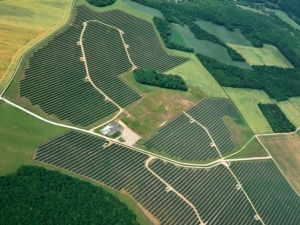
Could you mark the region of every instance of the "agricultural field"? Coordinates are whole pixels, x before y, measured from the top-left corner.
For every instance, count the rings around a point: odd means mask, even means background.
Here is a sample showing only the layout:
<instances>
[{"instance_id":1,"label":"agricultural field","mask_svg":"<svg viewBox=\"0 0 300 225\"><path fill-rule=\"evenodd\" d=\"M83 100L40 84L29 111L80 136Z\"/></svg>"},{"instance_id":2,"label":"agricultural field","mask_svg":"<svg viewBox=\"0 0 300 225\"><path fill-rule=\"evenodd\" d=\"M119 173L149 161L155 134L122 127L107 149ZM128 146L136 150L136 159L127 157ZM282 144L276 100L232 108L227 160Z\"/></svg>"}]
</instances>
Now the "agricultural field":
<instances>
[{"instance_id":1,"label":"agricultural field","mask_svg":"<svg viewBox=\"0 0 300 225\"><path fill-rule=\"evenodd\" d=\"M124 107L139 99L139 95L117 76L128 71L133 67L128 58L118 30L104 25L98 22L88 22L83 35L83 45L84 49L89 72L89 74L94 84L110 98L118 104L119 106Z\"/></svg>"},{"instance_id":2,"label":"agricultural field","mask_svg":"<svg viewBox=\"0 0 300 225\"><path fill-rule=\"evenodd\" d=\"M258 137L261 142L264 146L269 152L281 169L285 176L295 189L300 193L300 157L299 152L300 154L300 138L297 134L291 133L293 134L280 134L269 136L260 136Z\"/></svg>"},{"instance_id":3,"label":"agricultural field","mask_svg":"<svg viewBox=\"0 0 300 225\"><path fill-rule=\"evenodd\" d=\"M37 0L21 1L11 0L9 1L0 1L0 53L1 57L0 62L0 88L1 92L13 74L21 57L25 52L66 23L70 14L73 0L64 0L60 1L56 0L42 1Z\"/></svg>"},{"instance_id":4,"label":"agricultural field","mask_svg":"<svg viewBox=\"0 0 300 225\"><path fill-rule=\"evenodd\" d=\"M144 163L148 156L116 144L109 144L106 140L89 135L71 131L39 146L34 156L34 160L39 162L58 167L102 183L114 189L130 195L146 210L152 214L152 222L159 221L163 224L174 224L175 221L184 224L198 224L199 221L191 207L173 192L167 192L163 183L144 167Z\"/></svg>"},{"instance_id":5,"label":"agricultural field","mask_svg":"<svg viewBox=\"0 0 300 225\"><path fill-rule=\"evenodd\" d=\"M300 127L300 98L298 97L294 97L296 98L291 98L287 101L282 101L277 103L280 108L290 121L293 124L297 127Z\"/></svg>"},{"instance_id":6,"label":"agricultural field","mask_svg":"<svg viewBox=\"0 0 300 225\"><path fill-rule=\"evenodd\" d=\"M209 33L214 35L226 44L232 44L251 47L252 45L250 41L248 41L240 31L239 29L235 29L234 31L230 31L228 30L223 26L218 25L213 23L209 21L195 21L195 25L196 24L202 29L208 32Z\"/></svg>"},{"instance_id":7,"label":"agricultural field","mask_svg":"<svg viewBox=\"0 0 300 225\"><path fill-rule=\"evenodd\" d=\"M175 189L184 195L195 207L199 213L203 221L207 224L261 224L261 222L253 219L255 213L253 209L242 191L236 189L236 181L229 171L225 166L221 165L212 168L208 170L202 169L191 169L179 168L173 165L159 160L157 160L150 164L150 168Z\"/></svg>"},{"instance_id":8,"label":"agricultural field","mask_svg":"<svg viewBox=\"0 0 300 225\"><path fill-rule=\"evenodd\" d=\"M292 188L281 173L273 161L259 162L240 162L232 163L231 168L241 183L244 189L248 195L265 224L300 224L300 198Z\"/></svg>"},{"instance_id":9,"label":"agricultural field","mask_svg":"<svg viewBox=\"0 0 300 225\"><path fill-rule=\"evenodd\" d=\"M271 45L264 44L263 48L251 47L232 44L228 44L228 46L229 46L235 50L241 55L245 58L246 62L250 64L251 65L260 65L275 66L285 68L293 68L293 66L276 47Z\"/></svg>"},{"instance_id":10,"label":"agricultural field","mask_svg":"<svg viewBox=\"0 0 300 225\"><path fill-rule=\"evenodd\" d=\"M159 10L149 7L143 5L132 1L130 0L122 0L123 4L124 3L135 10L136 10L149 15L154 17L154 16L164 19L163 15Z\"/></svg>"},{"instance_id":11,"label":"agricultural field","mask_svg":"<svg viewBox=\"0 0 300 225\"><path fill-rule=\"evenodd\" d=\"M292 19L284 12L280 10L273 10L275 11L275 15L277 15L281 19L286 22L290 25L296 29L300 30L300 25L298 24Z\"/></svg>"},{"instance_id":12,"label":"agricultural field","mask_svg":"<svg viewBox=\"0 0 300 225\"><path fill-rule=\"evenodd\" d=\"M132 60L136 66L145 69L154 69L160 72L166 71L187 61L189 59L182 57L169 55L164 49L161 44L159 40L152 24L146 21L119 10L113 10L101 13L96 12L92 10L85 6L81 6L77 7L78 14L79 14L73 24L80 26L84 21L93 20L97 20L115 27L121 29L124 33L123 38L124 36L125 43L129 45L128 51L130 55Z\"/></svg>"},{"instance_id":13,"label":"agricultural field","mask_svg":"<svg viewBox=\"0 0 300 225\"><path fill-rule=\"evenodd\" d=\"M118 108L109 101L106 101L104 96L97 91L90 83L85 81L86 73L84 63L79 60L82 55L80 46L77 45L81 32L81 28L76 28L72 26L62 33L55 37L45 46L37 51L29 60L29 68L25 70L25 77L20 82L20 96L28 98L33 105L38 104L48 115L53 114L62 120L67 120L76 125L86 126L118 110Z\"/></svg>"},{"instance_id":14,"label":"agricultural field","mask_svg":"<svg viewBox=\"0 0 300 225\"><path fill-rule=\"evenodd\" d=\"M203 92L204 92L206 96L210 97L223 98L228 98L226 94L222 88L218 83L205 68L197 58L194 54L185 53L181 53L185 56L190 58L190 60L166 72L168 74L175 74L179 75L184 79L187 84L189 88L195 88L199 89Z\"/></svg>"},{"instance_id":15,"label":"agricultural field","mask_svg":"<svg viewBox=\"0 0 300 225\"><path fill-rule=\"evenodd\" d=\"M231 135L222 119L223 116L229 116L233 118L238 116L236 112L232 106L224 100L218 100L204 99L198 104L187 111L187 115L183 114L171 122L161 128L155 136L151 138L143 144L149 149L154 149L160 152L162 151L173 157L178 157L183 160L202 161L211 158L216 158L219 156L218 152L214 146L211 146L211 140L206 131L197 123L200 123L207 128L219 149L222 155L223 154L230 151L234 148L234 143L230 140Z\"/></svg>"}]
</instances>

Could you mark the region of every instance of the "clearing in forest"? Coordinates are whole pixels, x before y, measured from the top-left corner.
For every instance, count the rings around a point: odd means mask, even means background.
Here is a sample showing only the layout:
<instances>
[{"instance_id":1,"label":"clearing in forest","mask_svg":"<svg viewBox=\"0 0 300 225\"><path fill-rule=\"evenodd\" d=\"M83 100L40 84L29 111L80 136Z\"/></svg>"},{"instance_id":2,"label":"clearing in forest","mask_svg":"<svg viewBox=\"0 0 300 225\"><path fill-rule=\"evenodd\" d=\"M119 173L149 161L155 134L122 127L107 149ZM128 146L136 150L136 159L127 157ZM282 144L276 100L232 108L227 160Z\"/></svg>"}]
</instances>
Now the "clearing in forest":
<instances>
[{"instance_id":1,"label":"clearing in forest","mask_svg":"<svg viewBox=\"0 0 300 225\"><path fill-rule=\"evenodd\" d=\"M247 62L251 65L258 65L275 66L285 68L293 68L293 66L285 57L275 46L264 44L263 48L251 47L232 44L228 44L229 46L235 50L241 55L244 57Z\"/></svg>"},{"instance_id":2,"label":"clearing in forest","mask_svg":"<svg viewBox=\"0 0 300 225\"><path fill-rule=\"evenodd\" d=\"M135 10L136 10L149 15L154 17L154 16L164 19L163 14L158 10L157 9L146 6L143 5L133 1L129 0L122 0L123 4L124 3Z\"/></svg>"},{"instance_id":3,"label":"clearing in forest","mask_svg":"<svg viewBox=\"0 0 300 225\"><path fill-rule=\"evenodd\" d=\"M202 29L206 31L211 34L215 35L218 38L223 42L227 44L232 44L246 46L252 46L251 42L246 39L239 29L235 29L234 31L230 31L228 30L223 26L218 25L213 23L209 21L196 21L195 24L196 24Z\"/></svg>"},{"instance_id":4,"label":"clearing in forest","mask_svg":"<svg viewBox=\"0 0 300 225\"><path fill-rule=\"evenodd\" d=\"M291 134L282 134L266 136L260 136L258 137L264 146L266 148L282 170L286 177L296 190L300 193L300 138L297 134L293 133Z\"/></svg>"},{"instance_id":5,"label":"clearing in forest","mask_svg":"<svg viewBox=\"0 0 300 225\"><path fill-rule=\"evenodd\" d=\"M8 82L14 71L21 57L25 52L47 36L56 30L66 22L70 14L71 10L72 0L64 0L60 1L56 0L40 1L36 0L22 1L11 0L9 1L0 1L0 80L0 90L2 90Z\"/></svg>"},{"instance_id":6,"label":"clearing in forest","mask_svg":"<svg viewBox=\"0 0 300 225\"><path fill-rule=\"evenodd\" d=\"M292 19L284 12L280 10L273 10L275 11L275 15L276 15L281 18L281 19L289 24L293 27L299 30L300 30L300 25L298 24Z\"/></svg>"}]
</instances>

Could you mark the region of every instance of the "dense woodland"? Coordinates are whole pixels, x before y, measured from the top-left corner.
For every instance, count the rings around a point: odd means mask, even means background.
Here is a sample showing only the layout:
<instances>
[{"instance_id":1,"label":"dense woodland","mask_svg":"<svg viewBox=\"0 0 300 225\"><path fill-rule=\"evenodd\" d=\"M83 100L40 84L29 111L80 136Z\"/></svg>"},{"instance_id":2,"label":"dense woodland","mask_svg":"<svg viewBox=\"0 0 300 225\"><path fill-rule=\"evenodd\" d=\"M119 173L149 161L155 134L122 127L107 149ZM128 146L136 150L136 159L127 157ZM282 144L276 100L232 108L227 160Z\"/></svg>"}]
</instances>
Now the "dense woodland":
<instances>
[{"instance_id":1,"label":"dense woodland","mask_svg":"<svg viewBox=\"0 0 300 225\"><path fill-rule=\"evenodd\" d=\"M134 69L134 74L135 80L139 83L154 86L158 86L158 87L170 89L187 91L188 90L187 86L185 82L180 76L176 75L169 74L167 75L160 73L159 73L154 70L150 70L136 69L135 71Z\"/></svg>"},{"instance_id":2,"label":"dense woodland","mask_svg":"<svg viewBox=\"0 0 300 225\"><path fill-rule=\"evenodd\" d=\"M258 105L260 109L266 118L272 129L275 133L286 132L291 132L296 130L296 128L289 120L281 110L276 104L263 104L259 103Z\"/></svg>"},{"instance_id":3,"label":"dense woodland","mask_svg":"<svg viewBox=\"0 0 300 225\"><path fill-rule=\"evenodd\" d=\"M91 184L60 173L61 172L47 170L41 167L27 166L21 166L15 173L0 177L0 224L38 224L36 225L45 224L104 224L137 224L136 217L126 206L115 197L104 190Z\"/></svg>"},{"instance_id":4,"label":"dense woodland","mask_svg":"<svg viewBox=\"0 0 300 225\"><path fill-rule=\"evenodd\" d=\"M107 6L112 4L117 0L87 0L87 2L91 4L96 6L101 7Z\"/></svg>"},{"instance_id":5,"label":"dense woodland","mask_svg":"<svg viewBox=\"0 0 300 225\"><path fill-rule=\"evenodd\" d=\"M226 48L227 51L231 58L236 61L245 61L245 59L238 53L236 51L225 44L214 35L213 35L202 29L199 26L192 22L189 22L188 25L191 31L195 36L197 39L201 39L210 41L220 45Z\"/></svg>"},{"instance_id":6,"label":"dense woodland","mask_svg":"<svg viewBox=\"0 0 300 225\"><path fill-rule=\"evenodd\" d=\"M272 66L253 66L253 70L249 70L236 67L224 64L216 60L200 54L195 54L208 71L213 75L220 85L227 87L246 88L259 89L263 90L272 98L274 98L278 101L287 100L289 97L300 96L300 71L297 69L288 69L280 68Z\"/></svg>"},{"instance_id":7,"label":"dense woodland","mask_svg":"<svg viewBox=\"0 0 300 225\"><path fill-rule=\"evenodd\" d=\"M179 50L189 52L194 52L193 48L191 48L183 46L178 45L170 40L171 34L171 30L170 26L171 26L168 22L163 19L156 17L154 17L153 20L156 27L160 34L160 35L164 42L167 48Z\"/></svg>"},{"instance_id":8,"label":"dense woodland","mask_svg":"<svg viewBox=\"0 0 300 225\"><path fill-rule=\"evenodd\" d=\"M187 24L193 21L200 20L211 21L216 24L224 26L229 30L234 30L234 28L239 28L244 36L256 47L261 47L265 44L275 45L293 65L295 67L300 68L300 32L274 15L267 16L255 13L249 10L244 10L239 7L237 7L235 1L209 0L198 1L194 3L186 2L184 1L180 3L170 2L162 0L134 0L134 1L157 9L161 11L168 22L173 23L182 23Z\"/></svg>"}]
</instances>

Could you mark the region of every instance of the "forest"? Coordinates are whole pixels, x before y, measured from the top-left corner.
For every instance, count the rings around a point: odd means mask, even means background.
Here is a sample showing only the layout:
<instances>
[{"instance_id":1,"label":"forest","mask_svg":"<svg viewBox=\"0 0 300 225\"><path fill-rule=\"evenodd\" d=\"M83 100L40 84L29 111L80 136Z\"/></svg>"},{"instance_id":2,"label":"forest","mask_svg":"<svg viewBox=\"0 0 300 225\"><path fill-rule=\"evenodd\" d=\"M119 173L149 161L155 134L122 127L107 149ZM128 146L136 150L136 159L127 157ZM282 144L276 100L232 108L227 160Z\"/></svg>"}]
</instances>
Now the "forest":
<instances>
[{"instance_id":1,"label":"forest","mask_svg":"<svg viewBox=\"0 0 300 225\"><path fill-rule=\"evenodd\" d=\"M297 69L287 69L271 66L252 66L253 70L244 69L234 66L227 65L220 62L216 60L200 54L196 54L197 57L208 71L212 74L221 86L229 87L242 88L260 89L265 91L270 97L280 101L286 100L290 97L300 96L300 71Z\"/></svg>"},{"instance_id":2,"label":"forest","mask_svg":"<svg viewBox=\"0 0 300 225\"><path fill-rule=\"evenodd\" d=\"M194 2L193 3L184 1L180 3L170 2L162 0L152 1L154 0L132 0L144 5L158 9L162 12L167 22L172 23L187 24L194 21L199 20L211 21L216 24L224 26L229 30L233 31L236 28L240 29L242 34L256 47L261 47L265 44L273 45L277 47L282 53L291 63L295 67L300 68L300 32L274 15L270 15L268 16L255 13L249 10L245 10L237 7L235 1L206 0Z\"/></svg>"},{"instance_id":3,"label":"forest","mask_svg":"<svg viewBox=\"0 0 300 225\"><path fill-rule=\"evenodd\" d=\"M43 224L70 224L74 225L91 224L125 224L137 224L136 217L127 207L124 203L120 202L117 198L100 187L97 187L87 182L79 180L63 174L57 171L46 170L45 168L33 166L21 166L15 173L0 177L0 224L34 224L38 225Z\"/></svg>"},{"instance_id":4,"label":"forest","mask_svg":"<svg viewBox=\"0 0 300 225\"><path fill-rule=\"evenodd\" d=\"M289 120L281 110L278 106L277 104L265 104L259 103L258 106L267 120L270 125L272 129L275 133L286 132L291 132L296 130L296 128Z\"/></svg>"},{"instance_id":5,"label":"forest","mask_svg":"<svg viewBox=\"0 0 300 225\"><path fill-rule=\"evenodd\" d=\"M183 46L178 45L170 40L171 34L170 26L171 26L168 22L163 19L156 17L154 17L153 20L156 27L160 34L160 35L164 42L167 48L179 50L187 52L194 52L193 48L191 48Z\"/></svg>"},{"instance_id":6,"label":"forest","mask_svg":"<svg viewBox=\"0 0 300 225\"><path fill-rule=\"evenodd\" d=\"M101 7L107 6L112 4L117 0L87 0L87 2L91 4L96 6Z\"/></svg>"},{"instance_id":7,"label":"forest","mask_svg":"<svg viewBox=\"0 0 300 225\"><path fill-rule=\"evenodd\" d=\"M135 80L139 83L164 88L178 90L186 91L188 90L187 86L185 82L180 76L176 75L168 74L168 75L156 72L155 70L151 69L152 70L137 69L135 71L134 69L134 74Z\"/></svg>"},{"instance_id":8,"label":"forest","mask_svg":"<svg viewBox=\"0 0 300 225\"><path fill-rule=\"evenodd\" d=\"M189 22L188 25L191 31L195 36L198 39L207 40L213 42L222 46L225 47L232 60L239 61L245 61L245 59L238 53L236 51L225 44L214 35L213 35L202 29L199 26L192 22Z\"/></svg>"}]
</instances>

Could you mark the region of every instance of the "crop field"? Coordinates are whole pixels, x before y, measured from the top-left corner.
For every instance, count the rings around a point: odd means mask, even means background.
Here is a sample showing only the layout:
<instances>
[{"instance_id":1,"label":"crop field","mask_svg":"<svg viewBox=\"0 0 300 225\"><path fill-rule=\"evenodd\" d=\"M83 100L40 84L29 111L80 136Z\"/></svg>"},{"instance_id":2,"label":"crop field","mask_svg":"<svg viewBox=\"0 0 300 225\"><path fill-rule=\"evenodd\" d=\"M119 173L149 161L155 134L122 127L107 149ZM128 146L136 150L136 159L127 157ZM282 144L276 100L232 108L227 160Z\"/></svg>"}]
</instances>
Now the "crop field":
<instances>
[{"instance_id":1,"label":"crop field","mask_svg":"<svg viewBox=\"0 0 300 225\"><path fill-rule=\"evenodd\" d=\"M33 105L38 104L48 114L53 114L62 120L66 119L75 125L79 124L85 126L90 124L118 110L117 107L110 102L105 100L104 96L99 93L90 83L84 81L86 74L84 63L79 60L82 55L80 46L76 44L79 39L81 29L73 27L69 27L66 31L57 36L45 46L37 51L29 61L29 67L25 72L25 78L20 81L20 96L28 98Z\"/></svg>"},{"instance_id":2,"label":"crop field","mask_svg":"<svg viewBox=\"0 0 300 225\"><path fill-rule=\"evenodd\" d=\"M251 47L232 44L228 44L229 46L235 50L241 55L245 58L246 62L247 62L251 65L261 65L274 66L286 68L293 68L293 66L276 47L271 45L264 44L263 48Z\"/></svg>"},{"instance_id":3,"label":"crop field","mask_svg":"<svg viewBox=\"0 0 300 225\"><path fill-rule=\"evenodd\" d=\"M211 141L205 130L200 126L196 123L191 123L189 118L183 114L159 130L158 134L144 144L148 149L153 148L159 151L163 151L172 156L180 157L180 159L185 160L199 160L204 161L209 158L217 158L219 155L215 147L210 146Z\"/></svg>"},{"instance_id":4,"label":"crop field","mask_svg":"<svg viewBox=\"0 0 300 225\"><path fill-rule=\"evenodd\" d=\"M198 124L187 116L183 114L168 124L162 127L158 132L158 134L153 137L144 144L148 149L152 148L158 151L163 151L172 156L179 157L183 160L198 160L203 161L209 158L215 158L220 156L215 148L210 146L211 140L204 129ZM223 116L228 115L232 117L236 117L238 116L233 107L224 100L218 100L204 99L198 104L186 112L193 117L193 119L200 123L208 129L219 149L222 154L228 152L234 148L234 143L230 140L231 135L222 119Z\"/></svg>"},{"instance_id":5,"label":"crop field","mask_svg":"<svg viewBox=\"0 0 300 225\"><path fill-rule=\"evenodd\" d=\"M253 219L255 213L247 199L241 190L236 190L236 181L227 168L222 165L209 169L208 171L203 169L191 169L179 168L171 164L162 162L161 160L157 160L150 165L150 168L175 189L181 193L195 206L203 221L207 224L261 224L260 222Z\"/></svg>"},{"instance_id":6,"label":"crop field","mask_svg":"<svg viewBox=\"0 0 300 225\"><path fill-rule=\"evenodd\" d=\"M300 25L298 24L293 20L284 12L280 10L273 10L275 11L275 15L276 15L281 18L281 19L289 24L293 27L299 30L300 30Z\"/></svg>"},{"instance_id":7,"label":"crop field","mask_svg":"<svg viewBox=\"0 0 300 225\"><path fill-rule=\"evenodd\" d=\"M163 14L158 10L157 9L145 6L136 2L134 2L130 0L122 0L122 2L123 2L127 5L135 10L136 10L149 15L154 17L154 16L164 19Z\"/></svg>"},{"instance_id":8,"label":"crop field","mask_svg":"<svg viewBox=\"0 0 300 225\"><path fill-rule=\"evenodd\" d=\"M266 161L264 162L244 162L232 163L231 168L239 180L265 224L300 224L300 199L299 197L286 180L273 161Z\"/></svg>"},{"instance_id":9,"label":"crop field","mask_svg":"<svg viewBox=\"0 0 300 225\"><path fill-rule=\"evenodd\" d=\"M120 106L124 107L140 98L139 94L132 89L117 76L128 71L132 66L127 57L119 32L115 29L96 22L88 22L83 37L83 44L88 67L89 73L92 80L95 85L108 96Z\"/></svg>"},{"instance_id":10,"label":"crop field","mask_svg":"<svg viewBox=\"0 0 300 225\"><path fill-rule=\"evenodd\" d=\"M297 100L299 105L300 101L300 98L298 97L294 97L296 98L291 98L287 101L284 101L278 102L278 106L280 107L283 112L291 122L292 123L297 127L300 127L300 107L297 108ZM293 102L294 100L294 104Z\"/></svg>"},{"instance_id":11,"label":"crop field","mask_svg":"<svg viewBox=\"0 0 300 225\"><path fill-rule=\"evenodd\" d=\"M300 148L300 137L296 134L286 134L267 136L260 136L259 139L262 143L267 149L281 169L286 177L296 190L300 193L300 154L299 156Z\"/></svg>"},{"instance_id":12,"label":"crop field","mask_svg":"<svg viewBox=\"0 0 300 225\"><path fill-rule=\"evenodd\" d=\"M232 88L224 87L224 89L230 98L234 103L254 133L258 134L259 133L273 133L272 129L262 113L258 107L257 103L272 103L272 100L268 97L266 93L260 90Z\"/></svg>"},{"instance_id":13,"label":"crop field","mask_svg":"<svg viewBox=\"0 0 300 225\"><path fill-rule=\"evenodd\" d=\"M209 33L214 35L220 39L223 42L227 44L232 44L246 46L252 46L251 42L246 39L239 29L235 29L234 31L230 31L228 30L223 26L218 25L213 23L209 21L195 21L195 25L196 24L201 28Z\"/></svg>"},{"instance_id":14,"label":"crop field","mask_svg":"<svg viewBox=\"0 0 300 225\"><path fill-rule=\"evenodd\" d=\"M226 94L222 88L213 77L206 69L197 58L194 54L187 54L189 53L185 54L190 57L190 60L166 72L168 74L175 74L179 75L184 79L188 86L188 87L197 88L204 92L208 97L228 98Z\"/></svg>"},{"instance_id":15,"label":"crop field","mask_svg":"<svg viewBox=\"0 0 300 225\"><path fill-rule=\"evenodd\" d=\"M82 22L90 20L97 20L116 27L120 29L124 32L124 40L129 46L128 50L132 60L139 67L146 69L154 69L158 71L163 72L175 67L188 60L188 58L181 57L177 56L172 56L167 53L163 48L156 34L152 24L146 21L131 15L119 10L113 10L101 13L95 12L84 6L80 6L77 8L78 14L73 25L81 26Z\"/></svg>"},{"instance_id":16,"label":"crop field","mask_svg":"<svg viewBox=\"0 0 300 225\"><path fill-rule=\"evenodd\" d=\"M2 90L8 82L12 75L22 55L29 49L65 23L67 20L71 10L72 0L64 0L60 1L56 0L43 1L35 0L23 1L11 0L9 1L0 1L0 56L1 54L0 63L0 90Z\"/></svg>"},{"instance_id":17,"label":"crop field","mask_svg":"<svg viewBox=\"0 0 300 225\"><path fill-rule=\"evenodd\" d=\"M140 204L163 224L173 224L177 223L186 224L199 224L199 221L191 207L173 192L166 192L165 185L144 167L144 163L148 156L131 150L127 148L115 144L104 146L104 144L108 142L103 139L88 135L72 131L56 138L38 147L34 160L58 167L89 178L102 183L117 190L128 193Z\"/></svg>"},{"instance_id":18,"label":"crop field","mask_svg":"<svg viewBox=\"0 0 300 225\"><path fill-rule=\"evenodd\" d=\"M232 118L237 118L239 114L235 111L234 107L224 100L220 100L204 99L199 103L195 106L187 111L190 116L205 127L206 127L214 140L220 151L222 155L227 152L231 151L234 147L234 143L231 140L231 134L222 119L222 117L226 116L230 116Z\"/></svg>"}]
</instances>

